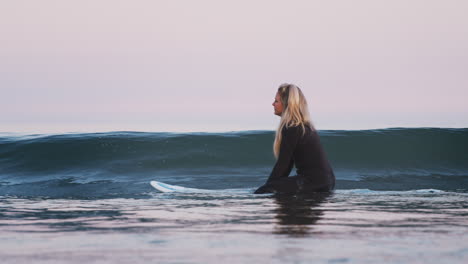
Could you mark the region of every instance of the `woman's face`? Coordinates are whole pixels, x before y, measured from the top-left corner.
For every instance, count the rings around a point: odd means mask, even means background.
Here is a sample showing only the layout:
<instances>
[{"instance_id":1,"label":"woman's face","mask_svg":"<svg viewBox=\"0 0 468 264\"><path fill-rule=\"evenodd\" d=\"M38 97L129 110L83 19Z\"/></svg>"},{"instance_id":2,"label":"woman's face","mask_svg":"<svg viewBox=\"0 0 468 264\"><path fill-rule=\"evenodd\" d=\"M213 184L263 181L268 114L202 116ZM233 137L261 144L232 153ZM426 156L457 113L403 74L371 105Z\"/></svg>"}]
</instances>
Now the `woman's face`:
<instances>
[{"instance_id":1,"label":"woman's face","mask_svg":"<svg viewBox=\"0 0 468 264\"><path fill-rule=\"evenodd\" d=\"M282 113L284 108L279 94L278 92L275 97L275 99L272 105L273 105L274 109L274 114L280 116L281 116Z\"/></svg>"}]
</instances>

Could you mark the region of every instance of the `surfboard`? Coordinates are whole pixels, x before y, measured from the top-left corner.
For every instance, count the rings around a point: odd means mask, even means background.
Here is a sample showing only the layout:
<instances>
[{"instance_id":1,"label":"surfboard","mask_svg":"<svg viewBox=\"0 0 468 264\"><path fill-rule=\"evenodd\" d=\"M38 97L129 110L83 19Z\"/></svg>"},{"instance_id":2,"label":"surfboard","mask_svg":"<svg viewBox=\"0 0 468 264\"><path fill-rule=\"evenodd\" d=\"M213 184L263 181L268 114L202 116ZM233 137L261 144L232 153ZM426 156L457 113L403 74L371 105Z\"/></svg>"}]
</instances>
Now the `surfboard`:
<instances>
[{"instance_id":1,"label":"surfboard","mask_svg":"<svg viewBox=\"0 0 468 264\"><path fill-rule=\"evenodd\" d=\"M215 190L211 190L192 188L188 188L180 186L167 184L162 182L154 181L150 181L151 186L160 191L164 193L176 192L185 193L196 193L211 192L215 192Z\"/></svg>"}]
</instances>

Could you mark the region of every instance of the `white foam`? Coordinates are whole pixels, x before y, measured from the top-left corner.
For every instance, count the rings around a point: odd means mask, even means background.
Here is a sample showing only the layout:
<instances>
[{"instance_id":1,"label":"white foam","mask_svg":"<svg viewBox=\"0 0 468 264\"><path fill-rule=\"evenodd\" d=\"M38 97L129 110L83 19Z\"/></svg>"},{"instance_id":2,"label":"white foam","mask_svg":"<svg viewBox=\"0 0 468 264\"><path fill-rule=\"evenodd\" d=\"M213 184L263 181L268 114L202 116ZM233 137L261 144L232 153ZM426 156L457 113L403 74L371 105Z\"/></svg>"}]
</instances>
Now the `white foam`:
<instances>
[{"instance_id":1,"label":"white foam","mask_svg":"<svg viewBox=\"0 0 468 264\"><path fill-rule=\"evenodd\" d=\"M352 189L348 190L338 190L334 191L337 193L344 194L373 194L380 195L387 194L385 195L392 194L413 194L411 193L417 194L421 194L428 193L426 194L433 193L446 193L448 192L436 189L420 189L416 190L400 191L379 191L367 189Z\"/></svg>"}]
</instances>

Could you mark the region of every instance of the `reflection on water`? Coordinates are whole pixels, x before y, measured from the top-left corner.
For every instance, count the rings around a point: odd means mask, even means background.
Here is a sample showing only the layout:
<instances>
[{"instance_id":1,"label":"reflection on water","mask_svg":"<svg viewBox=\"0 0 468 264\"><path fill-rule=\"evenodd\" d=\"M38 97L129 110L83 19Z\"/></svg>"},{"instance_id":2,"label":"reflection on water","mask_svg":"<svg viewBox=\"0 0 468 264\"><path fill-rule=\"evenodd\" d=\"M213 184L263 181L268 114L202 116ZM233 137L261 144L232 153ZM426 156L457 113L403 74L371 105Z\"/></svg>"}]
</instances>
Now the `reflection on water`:
<instances>
[{"instance_id":1,"label":"reflection on water","mask_svg":"<svg viewBox=\"0 0 468 264\"><path fill-rule=\"evenodd\" d=\"M318 194L310 196L257 196L250 193L170 194L156 194L150 199L112 199L100 200L34 199L0 198L0 249L1 263L86 263L99 259L101 263L148 263L156 261L160 263L217 263L221 260L230 263L337 263L341 262L364 263L381 263L383 258L390 263L420 263L443 256L446 263L465 263L468 258L468 222L467 217L468 193L429 193L407 192L380 193L361 191L338 191L333 194Z\"/></svg>"},{"instance_id":2,"label":"reflection on water","mask_svg":"<svg viewBox=\"0 0 468 264\"><path fill-rule=\"evenodd\" d=\"M321 204L332 194L326 193L314 193L316 194L300 195L296 196L278 195L274 197L278 207L274 210L276 214L277 224L274 229L273 233L278 234L286 234L293 237L308 236L312 228L323 215L325 210L320 209Z\"/></svg>"}]
</instances>

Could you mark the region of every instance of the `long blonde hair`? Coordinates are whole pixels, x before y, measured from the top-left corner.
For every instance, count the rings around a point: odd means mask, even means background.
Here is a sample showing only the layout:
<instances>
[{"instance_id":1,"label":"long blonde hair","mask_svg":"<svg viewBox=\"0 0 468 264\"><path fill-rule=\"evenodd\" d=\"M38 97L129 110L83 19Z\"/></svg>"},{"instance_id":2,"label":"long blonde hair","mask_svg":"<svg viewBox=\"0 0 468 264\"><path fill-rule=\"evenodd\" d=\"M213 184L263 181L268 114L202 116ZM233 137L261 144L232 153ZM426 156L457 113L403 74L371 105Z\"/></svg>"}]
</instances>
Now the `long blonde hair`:
<instances>
[{"instance_id":1,"label":"long blonde hair","mask_svg":"<svg viewBox=\"0 0 468 264\"><path fill-rule=\"evenodd\" d=\"M313 126L311 121L307 103L306 99L299 87L293 84L286 83L279 86L278 91L280 97L283 105L283 111L281 115L281 120L276 132L275 139L273 146L273 151L276 158L278 158L282 137L282 131L284 127L301 126L303 131L304 136L306 129L315 130Z\"/></svg>"}]
</instances>

